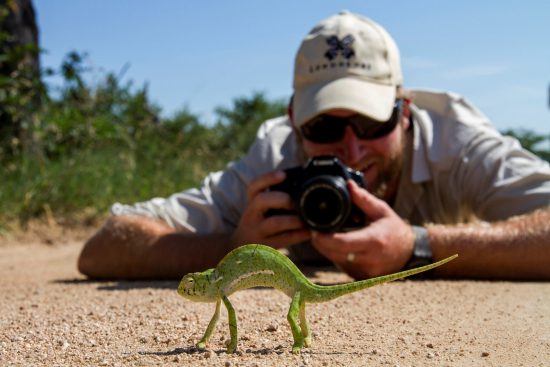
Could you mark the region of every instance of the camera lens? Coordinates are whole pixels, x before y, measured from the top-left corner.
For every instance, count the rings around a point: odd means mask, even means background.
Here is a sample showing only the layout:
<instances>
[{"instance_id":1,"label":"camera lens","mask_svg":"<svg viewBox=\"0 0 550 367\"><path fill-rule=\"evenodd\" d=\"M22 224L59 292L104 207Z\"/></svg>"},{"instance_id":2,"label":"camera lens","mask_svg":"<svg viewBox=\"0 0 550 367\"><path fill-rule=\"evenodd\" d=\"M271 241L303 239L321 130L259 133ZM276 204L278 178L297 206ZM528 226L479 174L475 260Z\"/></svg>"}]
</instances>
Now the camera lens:
<instances>
[{"instance_id":1,"label":"camera lens","mask_svg":"<svg viewBox=\"0 0 550 367\"><path fill-rule=\"evenodd\" d=\"M299 202L299 208L302 218L312 229L320 231L335 231L344 223L350 211L351 203L345 181L341 177L335 176L322 175L305 182Z\"/></svg>"}]
</instances>

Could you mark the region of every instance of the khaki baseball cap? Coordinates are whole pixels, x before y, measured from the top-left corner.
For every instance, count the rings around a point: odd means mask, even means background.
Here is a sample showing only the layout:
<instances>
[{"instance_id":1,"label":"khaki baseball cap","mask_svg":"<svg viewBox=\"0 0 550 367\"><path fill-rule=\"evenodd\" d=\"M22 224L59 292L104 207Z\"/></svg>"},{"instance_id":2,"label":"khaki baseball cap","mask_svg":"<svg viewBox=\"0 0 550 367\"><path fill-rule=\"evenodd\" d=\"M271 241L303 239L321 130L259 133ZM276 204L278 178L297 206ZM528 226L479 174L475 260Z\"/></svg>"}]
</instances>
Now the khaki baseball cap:
<instances>
[{"instance_id":1,"label":"khaki baseball cap","mask_svg":"<svg viewBox=\"0 0 550 367\"><path fill-rule=\"evenodd\" d=\"M393 39L380 25L365 17L347 11L343 11L322 21L312 29L303 41L296 55L293 86L294 90L293 107L294 124L299 127L312 118L331 109L348 109L382 122L390 118L396 98L396 90L403 82L398 49Z\"/></svg>"}]
</instances>

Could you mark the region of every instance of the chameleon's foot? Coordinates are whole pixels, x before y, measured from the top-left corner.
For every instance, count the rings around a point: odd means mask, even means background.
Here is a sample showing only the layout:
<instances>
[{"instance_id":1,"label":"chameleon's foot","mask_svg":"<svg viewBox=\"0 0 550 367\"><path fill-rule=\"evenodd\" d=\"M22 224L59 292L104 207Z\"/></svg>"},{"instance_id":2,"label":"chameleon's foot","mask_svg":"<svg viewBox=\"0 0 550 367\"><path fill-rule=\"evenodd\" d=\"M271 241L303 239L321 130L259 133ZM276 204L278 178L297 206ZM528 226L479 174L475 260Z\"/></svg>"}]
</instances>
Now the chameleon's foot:
<instances>
[{"instance_id":1,"label":"chameleon's foot","mask_svg":"<svg viewBox=\"0 0 550 367\"><path fill-rule=\"evenodd\" d=\"M235 352L237 347L237 342L233 342L230 340L226 340L225 344L226 346L226 353L231 354Z\"/></svg>"},{"instance_id":2,"label":"chameleon's foot","mask_svg":"<svg viewBox=\"0 0 550 367\"><path fill-rule=\"evenodd\" d=\"M202 350L206 349L206 343L203 341L201 341L197 343L196 346L197 349Z\"/></svg>"},{"instance_id":3,"label":"chameleon's foot","mask_svg":"<svg viewBox=\"0 0 550 367\"><path fill-rule=\"evenodd\" d=\"M294 354L298 354L300 353L302 348L304 345L304 343L302 342L295 342L293 345L292 349L292 353Z\"/></svg>"},{"instance_id":4,"label":"chameleon's foot","mask_svg":"<svg viewBox=\"0 0 550 367\"><path fill-rule=\"evenodd\" d=\"M304 346L306 347L310 347L312 342L311 336L308 336L304 338Z\"/></svg>"},{"instance_id":5,"label":"chameleon's foot","mask_svg":"<svg viewBox=\"0 0 550 367\"><path fill-rule=\"evenodd\" d=\"M300 346L293 346L292 349L292 353L295 354L300 354L302 347Z\"/></svg>"},{"instance_id":6,"label":"chameleon's foot","mask_svg":"<svg viewBox=\"0 0 550 367\"><path fill-rule=\"evenodd\" d=\"M232 344L228 345L228 346L226 350L227 354L231 354L235 353L235 352L237 348L236 343L235 345Z\"/></svg>"}]
</instances>

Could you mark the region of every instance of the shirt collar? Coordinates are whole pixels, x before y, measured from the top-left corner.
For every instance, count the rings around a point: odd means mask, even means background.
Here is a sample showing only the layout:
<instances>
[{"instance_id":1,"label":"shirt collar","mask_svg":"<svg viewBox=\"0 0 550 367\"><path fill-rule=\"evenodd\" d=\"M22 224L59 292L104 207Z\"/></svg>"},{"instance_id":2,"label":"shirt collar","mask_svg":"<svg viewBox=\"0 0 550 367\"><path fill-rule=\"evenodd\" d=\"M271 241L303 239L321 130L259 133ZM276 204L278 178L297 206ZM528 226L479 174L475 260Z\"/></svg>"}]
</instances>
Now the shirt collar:
<instances>
[{"instance_id":1,"label":"shirt collar","mask_svg":"<svg viewBox=\"0 0 550 367\"><path fill-rule=\"evenodd\" d=\"M431 146L433 138L433 130L431 118L425 110L422 110L413 104L408 107L410 107L413 126L413 136L411 181L414 184L425 182L432 179L431 173L429 169L427 154L427 147Z\"/></svg>"}]
</instances>

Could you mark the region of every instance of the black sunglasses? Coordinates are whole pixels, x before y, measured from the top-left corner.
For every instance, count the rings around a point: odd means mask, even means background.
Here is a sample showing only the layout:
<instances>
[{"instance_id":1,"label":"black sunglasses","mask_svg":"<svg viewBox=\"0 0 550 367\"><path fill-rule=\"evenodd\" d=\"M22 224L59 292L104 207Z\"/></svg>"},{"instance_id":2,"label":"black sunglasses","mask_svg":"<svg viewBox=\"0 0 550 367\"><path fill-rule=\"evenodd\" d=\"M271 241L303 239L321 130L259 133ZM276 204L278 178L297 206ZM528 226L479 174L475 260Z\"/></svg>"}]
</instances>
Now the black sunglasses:
<instances>
[{"instance_id":1,"label":"black sunglasses","mask_svg":"<svg viewBox=\"0 0 550 367\"><path fill-rule=\"evenodd\" d=\"M387 135L394 130L400 119L403 106L403 99L398 99L395 104L390 119L385 122L376 121L365 116L357 114L347 117L338 117L326 114L319 115L304 124L301 128L301 132L304 138L315 143L325 144L338 142L344 137L346 128L349 124L359 139L370 140L376 139Z\"/></svg>"}]
</instances>

